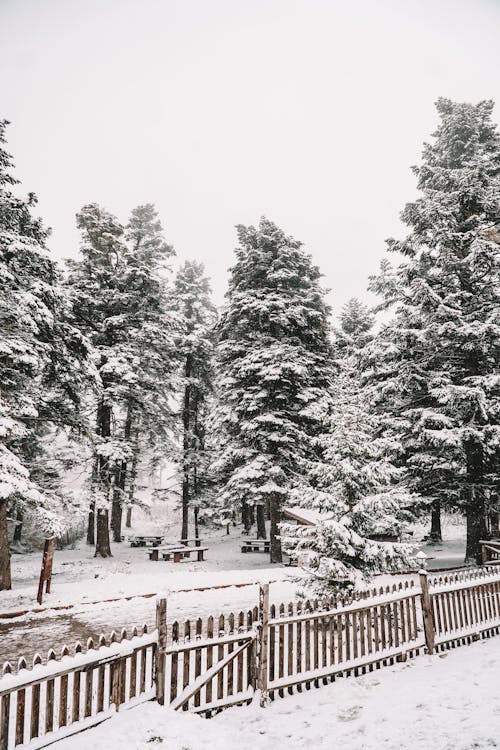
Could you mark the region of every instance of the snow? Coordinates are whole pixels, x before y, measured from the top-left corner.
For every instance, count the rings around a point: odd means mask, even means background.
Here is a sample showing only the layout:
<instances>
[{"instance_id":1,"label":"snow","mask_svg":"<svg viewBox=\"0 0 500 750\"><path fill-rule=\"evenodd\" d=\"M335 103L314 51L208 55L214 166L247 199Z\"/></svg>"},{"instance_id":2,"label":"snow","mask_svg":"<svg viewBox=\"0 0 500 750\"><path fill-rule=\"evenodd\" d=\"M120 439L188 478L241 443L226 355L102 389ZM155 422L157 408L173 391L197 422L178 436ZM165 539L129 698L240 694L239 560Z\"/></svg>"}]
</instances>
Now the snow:
<instances>
[{"instance_id":1,"label":"snow","mask_svg":"<svg viewBox=\"0 0 500 750\"><path fill-rule=\"evenodd\" d=\"M283 748L325 748L340 747L344 750L465 750L496 747L500 729L500 694L497 689L500 666L500 638L494 638L433 656L424 656L358 677L336 679L335 683L275 700L263 709L256 702L246 707L228 709L209 720L183 712L175 712L151 702L123 712L96 728L57 743L58 750L111 750L122 747L145 750L158 745L173 750L232 750L277 750Z\"/></svg>"}]
</instances>

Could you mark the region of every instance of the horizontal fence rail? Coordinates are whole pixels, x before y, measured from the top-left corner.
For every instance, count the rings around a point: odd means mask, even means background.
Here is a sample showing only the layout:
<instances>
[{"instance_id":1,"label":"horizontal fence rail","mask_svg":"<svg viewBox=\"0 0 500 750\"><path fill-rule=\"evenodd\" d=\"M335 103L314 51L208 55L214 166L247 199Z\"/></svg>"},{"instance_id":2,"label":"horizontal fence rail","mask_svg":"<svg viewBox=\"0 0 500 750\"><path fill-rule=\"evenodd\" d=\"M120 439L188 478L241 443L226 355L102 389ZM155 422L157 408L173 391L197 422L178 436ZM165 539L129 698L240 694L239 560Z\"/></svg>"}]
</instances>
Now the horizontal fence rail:
<instances>
[{"instance_id":1,"label":"horizontal fence rail","mask_svg":"<svg viewBox=\"0 0 500 750\"><path fill-rule=\"evenodd\" d=\"M124 706L135 705L156 696L153 675L156 647L156 633L149 634L145 625L140 634L135 629L130 640L124 630L119 637L113 632L108 640L102 635L96 646L91 638L84 652L80 643L76 644L73 655L65 645L58 661L54 650L49 651L46 663L37 654L29 670L24 659L20 660L15 675L11 664L6 663L3 668L3 676L0 680L0 749L7 750L21 745L32 748L41 748L59 739L99 723Z\"/></svg>"},{"instance_id":2,"label":"horizontal fence rail","mask_svg":"<svg viewBox=\"0 0 500 750\"><path fill-rule=\"evenodd\" d=\"M262 705L275 696L324 684L340 674L356 674L426 652L430 653L500 633L500 568L488 566L439 576L420 573L418 584L413 580L344 597L339 595L323 601L305 600L269 605L269 583L260 587L259 605L248 611L170 622L167 617L167 598L157 599L157 629L148 634L146 626L128 637L126 631L106 639L102 635L96 644L89 638L85 651L78 642L72 654L63 646L59 660L51 649L44 664L37 654L30 669L22 658L16 671L11 663L5 663L0 681L0 750L12 750L18 747L40 748L94 725L113 715L117 710L153 699L174 709L211 715L225 707L246 703L258 695Z\"/></svg>"}]
</instances>

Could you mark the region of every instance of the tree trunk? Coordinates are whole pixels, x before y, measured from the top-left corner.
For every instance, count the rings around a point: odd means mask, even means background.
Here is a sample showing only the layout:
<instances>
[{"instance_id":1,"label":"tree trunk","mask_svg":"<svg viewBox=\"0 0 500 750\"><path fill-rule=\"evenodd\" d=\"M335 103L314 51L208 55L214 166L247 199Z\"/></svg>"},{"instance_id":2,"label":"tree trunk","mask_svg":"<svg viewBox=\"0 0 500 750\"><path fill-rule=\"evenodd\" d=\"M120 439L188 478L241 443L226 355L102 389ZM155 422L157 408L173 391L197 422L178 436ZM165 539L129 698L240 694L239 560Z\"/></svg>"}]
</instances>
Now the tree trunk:
<instances>
[{"instance_id":1,"label":"tree trunk","mask_svg":"<svg viewBox=\"0 0 500 750\"><path fill-rule=\"evenodd\" d=\"M487 531L486 524L486 507L483 484L483 452L482 445L471 438L469 442L465 444L467 465L467 482L466 491L467 495L465 504L467 527L467 534L465 562L481 564L482 560L480 540L486 538Z\"/></svg>"},{"instance_id":2,"label":"tree trunk","mask_svg":"<svg viewBox=\"0 0 500 750\"><path fill-rule=\"evenodd\" d=\"M121 535L122 517L122 504L121 483L120 477L119 480L114 487L112 503L111 524L112 533L114 542L119 543L122 541ZM118 473L121 475L121 471Z\"/></svg>"},{"instance_id":3,"label":"tree trunk","mask_svg":"<svg viewBox=\"0 0 500 750\"><path fill-rule=\"evenodd\" d=\"M270 559L271 563L282 563L282 556L281 541L279 537L279 525L281 522L281 516L280 497L275 495L270 497Z\"/></svg>"},{"instance_id":4,"label":"tree trunk","mask_svg":"<svg viewBox=\"0 0 500 750\"><path fill-rule=\"evenodd\" d=\"M480 564L482 561L480 540L486 538L487 534L485 519L484 508L482 503L476 503L467 506L466 511L467 532L466 533L466 546L465 563L475 563Z\"/></svg>"},{"instance_id":5,"label":"tree trunk","mask_svg":"<svg viewBox=\"0 0 500 750\"><path fill-rule=\"evenodd\" d=\"M262 539L266 539L265 511L265 506L260 504L256 506L257 533L257 538Z\"/></svg>"},{"instance_id":6,"label":"tree trunk","mask_svg":"<svg viewBox=\"0 0 500 750\"><path fill-rule=\"evenodd\" d=\"M429 542L435 543L442 542L441 517L441 503L439 499L435 499L432 504L431 517L431 530L429 536Z\"/></svg>"},{"instance_id":7,"label":"tree trunk","mask_svg":"<svg viewBox=\"0 0 500 750\"><path fill-rule=\"evenodd\" d=\"M188 534L190 495L190 459L191 437L190 433L191 425L191 416L190 412L191 406L191 386L189 380L191 376L192 364L192 356L189 352L186 357L184 376L185 374L186 384L184 390L184 395L182 416L183 428L183 474L182 497L182 522L181 539L188 539Z\"/></svg>"},{"instance_id":8,"label":"tree trunk","mask_svg":"<svg viewBox=\"0 0 500 750\"><path fill-rule=\"evenodd\" d=\"M247 535L249 534L251 526L249 510L248 504L244 501L242 501L242 505L241 510L242 517L243 533Z\"/></svg>"},{"instance_id":9,"label":"tree trunk","mask_svg":"<svg viewBox=\"0 0 500 750\"><path fill-rule=\"evenodd\" d=\"M195 539L198 540L199 538L199 525L198 518L199 510L198 506L194 506L194 523Z\"/></svg>"},{"instance_id":10,"label":"tree trunk","mask_svg":"<svg viewBox=\"0 0 500 750\"><path fill-rule=\"evenodd\" d=\"M500 521L499 513L493 510L490 514L490 531L491 537L497 539L500 535L500 530L499 519Z\"/></svg>"},{"instance_id":11,"label":"tree trunk","mask_svg":"<svg viewBox=\"0 0 500 750\"><path fill-rule=\"evenodd\" d=\"M109 534L109 514L107 508L98 508L96 516L96 541L95 556L107 557L112 556L111 552ZM113 487L115 478L109 470L109 461L101 456L97 456L95 476L101 487L102 494L107 494L107 502L109 503L113 496ZM111 436L111 406L101 401L98 406L98 412L97 421L99 434L106 439Z\"/></svg>"},{"instance_id":12,"label":"tree trunk","mask_svg":"<svg viewBox=\"0 0 500 750\"><path fill-rule=\"evenodd\" d=\"M132 461L129 474L128 505L126 519L126 527L131 529L132 512L132 508L134 504L135 491L137 476L137 471L139 451L139 430L135 428L134 435L134 444Z\"/></svg>"},{"instance_id":13,"label":"tree trunk","mask_svg":"<svg viewBox=\"0 0 500 750\"><path fill-rule=\"evenodd\" d=\"M16 524L14 529L13 540L15 542L21 542L22 531L23 525L23 516L22 512L18 509L16 516Z\"/></svg>"},{"instance_id":14,"label":"tree trunk","mask_svg":"<svg viewBox=\"0 0 500 750\"><path fill-rule=\"evenodd\" d=\"M11 590L11 577L10 558L8 534L7 515L7 500L0 500L0 590Z\"/></svg>"},{"instance_id":15,"label":"tree trunk","mask_svg":"<svg viewBox=\"0 0 500 750\"><path fill-rule=\"evenodd\" d=\"M95 503L93 500L90 504L90 508L88 516L87 535L87 544L94 546L95 542Z\"/></svg>"},{"instance_id":16,"label":"tree trunk","mask_svg":"<svg viewBox=\"0 0 500 750\"><path fill-rule=\"evenodd\" d=\"M96 533L96 542L95 557L99 556L104 558L112 556L110 545L109 532L109 527L108 510L104 509L98 509L97 514Z\"/></svg>"}]
</instances>

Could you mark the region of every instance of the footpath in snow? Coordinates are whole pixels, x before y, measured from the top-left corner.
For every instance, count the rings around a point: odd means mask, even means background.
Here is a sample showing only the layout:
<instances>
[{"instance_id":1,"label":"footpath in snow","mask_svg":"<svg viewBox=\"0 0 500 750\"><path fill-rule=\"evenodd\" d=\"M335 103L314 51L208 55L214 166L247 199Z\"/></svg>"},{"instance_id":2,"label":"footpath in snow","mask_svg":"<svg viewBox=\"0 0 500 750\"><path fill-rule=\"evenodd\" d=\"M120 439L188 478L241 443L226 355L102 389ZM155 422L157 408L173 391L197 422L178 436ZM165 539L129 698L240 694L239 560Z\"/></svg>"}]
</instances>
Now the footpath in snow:
<instances>
[{"instance_id":1,"label":"footpath in snow","mask_svg":"<svg viewBox=\"0 0 500 750\"><path fill-rule=\"evenodd\" d=\"M131 750L148 750L156 746L176 750L278 750L289 748L316 750L337 747L347 750L472 750L498 747L500 743L500 693L498 686L500 671L500 636L433 656L422 656L415 660L382 669L358 678L340 678L333 684L276 700L263 710L256 705L227 710L210 720L182 712L178 713L151 703L126 711L98 727L58 743L57 750L110 750L127 747Z\"/></svg>"}]
</instances>

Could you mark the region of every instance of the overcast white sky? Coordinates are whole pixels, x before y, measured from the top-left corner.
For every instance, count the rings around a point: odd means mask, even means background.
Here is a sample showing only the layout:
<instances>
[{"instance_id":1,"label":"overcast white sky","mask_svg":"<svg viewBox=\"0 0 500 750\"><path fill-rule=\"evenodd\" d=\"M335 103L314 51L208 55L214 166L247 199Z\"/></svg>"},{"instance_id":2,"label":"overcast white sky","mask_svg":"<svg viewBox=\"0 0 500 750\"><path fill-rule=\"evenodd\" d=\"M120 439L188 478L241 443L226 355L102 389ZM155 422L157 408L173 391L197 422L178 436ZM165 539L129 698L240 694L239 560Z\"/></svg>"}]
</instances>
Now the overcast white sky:
<instances>
[{"instance_id":1,"label":"overcast white sky","mask_svg":"<svg viewBox=\"0 0 500 750\"><path fill-rule=\"evenodd\" d=\"M500 0L112 0L0 0L0 116L9 119L8 140L24 190L38 193L40 212L53 230L51 249L60 258L76 255L79 243L73 215L86 202L97 201L125 222L133 205L155 202L169 239L181 260L195 258L204 261L219 304L222 300L235 245L235 223L256 223L263 213L304 242L323 272L335 312L351 295L366 297L367 276L377 269L387 235L402 233L398 215L405 202L415 197L415 181L409 166L419 160L422 143L437 125L433 103L440 94L458 100L500 99Z\"/></svg>"}]
</instances>

